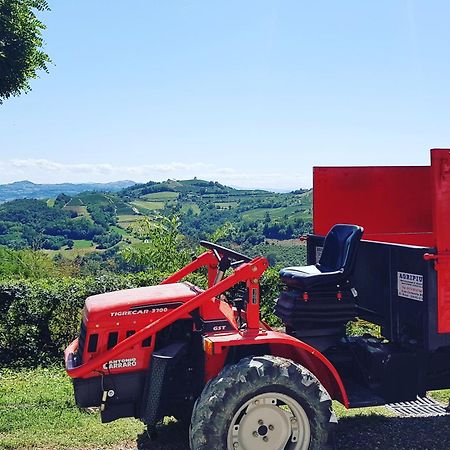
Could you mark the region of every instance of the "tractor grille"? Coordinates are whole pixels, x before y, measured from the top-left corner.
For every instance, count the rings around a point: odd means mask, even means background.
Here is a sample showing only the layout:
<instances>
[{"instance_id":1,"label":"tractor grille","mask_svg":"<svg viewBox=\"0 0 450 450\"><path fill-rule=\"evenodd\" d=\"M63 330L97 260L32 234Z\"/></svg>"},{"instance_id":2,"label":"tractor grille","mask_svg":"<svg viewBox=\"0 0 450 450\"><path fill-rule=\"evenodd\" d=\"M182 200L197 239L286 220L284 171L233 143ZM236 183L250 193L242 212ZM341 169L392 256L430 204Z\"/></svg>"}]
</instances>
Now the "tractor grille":
<instances>
[{"instance_id":1,"label":"tractor grille","mask_svg":"<svg viewBox=\"0 0 450 450\"><path fill-rule=\"evenodd\" d=\"M86 339L86 335L87 329L86 331L86 326L83 320L81 322L79 338L78 339L78 351L77 349L78 360L81 365L82 362L82 357L84 349Z\"/></svg>"},{"instance_id":2,"label":"tractor grille","mask_svg":"<svg viewBox=\"0 0 450 450\"><path fill-rule=\"evenodd\" d=\"M394 403L392 404L387 404L386 407L387 408L398 416L403 417L431 417L448 415L448 413L443 405L432 399L427 397L422 398L418 396L416 401Z\"/></svg>"}]
</instances>

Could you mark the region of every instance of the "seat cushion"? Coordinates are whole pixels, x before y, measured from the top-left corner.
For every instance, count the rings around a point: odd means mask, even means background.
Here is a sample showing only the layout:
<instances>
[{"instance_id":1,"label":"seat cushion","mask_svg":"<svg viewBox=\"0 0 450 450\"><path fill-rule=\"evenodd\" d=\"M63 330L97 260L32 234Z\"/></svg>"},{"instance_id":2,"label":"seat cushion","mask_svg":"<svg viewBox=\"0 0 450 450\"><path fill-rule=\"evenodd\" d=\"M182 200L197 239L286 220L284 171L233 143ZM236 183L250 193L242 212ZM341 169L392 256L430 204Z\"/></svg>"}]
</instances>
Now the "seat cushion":
<instances>
[{"instance_id":1,"label":"seat cushion","mask_svg":"<svg viewBox=\"0 0 450 450\"><path fill-rule=\"evenodd\" d=\"M345 278L344 274L342 270L330 272L323 272L315 265L310 265L308 266L289 267L281 270L280 275L282 282L288 286L307 291L319 286L324 286L333 284L337 284Z\"/></svg>"}]
</instances>

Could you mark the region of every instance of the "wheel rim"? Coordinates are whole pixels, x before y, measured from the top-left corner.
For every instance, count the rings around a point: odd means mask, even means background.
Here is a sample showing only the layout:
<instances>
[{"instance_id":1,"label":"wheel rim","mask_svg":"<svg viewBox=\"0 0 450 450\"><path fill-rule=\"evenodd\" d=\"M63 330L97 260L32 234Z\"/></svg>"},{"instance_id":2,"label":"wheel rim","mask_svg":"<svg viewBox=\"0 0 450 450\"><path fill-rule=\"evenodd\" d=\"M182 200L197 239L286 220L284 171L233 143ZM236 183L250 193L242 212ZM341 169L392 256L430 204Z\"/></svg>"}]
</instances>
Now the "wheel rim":
<instances>
[{"instance_id":1,"label":"wheel rim","mask_svg":"<svg viewBox=\"0 0 450 450\"><path fill-rule=\"evenodd\" d=\"M281 393L266 393L253 397L241 406L232 419L228 434L227 445L227 450L259 450L263 449L278 450L307 450L310 443L311 434L308 416L302 406L293 398Z\"/></svg>"}]
</instances>

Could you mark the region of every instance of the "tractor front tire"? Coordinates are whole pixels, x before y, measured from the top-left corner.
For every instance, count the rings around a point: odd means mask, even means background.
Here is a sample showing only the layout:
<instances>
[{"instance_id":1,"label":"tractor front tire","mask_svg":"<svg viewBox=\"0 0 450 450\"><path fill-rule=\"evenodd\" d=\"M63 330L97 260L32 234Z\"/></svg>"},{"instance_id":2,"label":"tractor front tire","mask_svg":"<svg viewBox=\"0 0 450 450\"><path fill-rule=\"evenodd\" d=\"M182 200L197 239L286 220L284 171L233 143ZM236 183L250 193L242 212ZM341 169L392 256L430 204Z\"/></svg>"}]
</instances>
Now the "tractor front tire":
<instances>
[{"instance_id":1,"label":"tractor front tire","mask_svg":"<svg viewBox=\"0 0 450 450\"><path fill-rule=\"evenodd\" d=\"M335 425L337 421L332 410L330 397L318 380L310 371L288 359L268 355L244 358L235 364L225 367L217 377L209 381L194 406L189 434L190 450L306 450L333 449L333 437Z\"/></svg>"}]
</instances>

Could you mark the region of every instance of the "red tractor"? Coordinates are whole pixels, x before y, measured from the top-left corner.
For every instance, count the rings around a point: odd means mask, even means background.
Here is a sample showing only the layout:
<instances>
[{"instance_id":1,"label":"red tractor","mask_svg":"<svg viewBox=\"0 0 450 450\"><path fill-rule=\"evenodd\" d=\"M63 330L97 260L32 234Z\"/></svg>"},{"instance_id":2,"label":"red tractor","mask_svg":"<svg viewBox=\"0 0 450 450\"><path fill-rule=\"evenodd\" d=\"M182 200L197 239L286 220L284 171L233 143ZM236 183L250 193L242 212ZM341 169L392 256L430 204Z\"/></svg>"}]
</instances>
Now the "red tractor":
<instances>
[{"instance_id":1,"label":"red tractor","mask_svg":"<svg viewBox=\"0 0 450 450\"><path fill-rule=\"evenodd\" d=\"M285 332L274 331L260 319L260 278L268 265L264 257L251 258L213 243L201 242L208 251L157 286L126 290L93 296L86 300L79 337L65 351L66 371L73 380L76 402L79 407L100 407L103 423L123 417L135 417L152 427L166 415L190 421L189 438L191 450L227 449L255 449L294 450L332 448L336 419L332 411L332 399L350 408L413 400L428 390L450 388L450 150L432 150L432 166L415 167L314 168L314 234L308 237L308 266L284 268L280 274L283 286L274 311L285 325ZM346 336L346 324L358 317L379 325L383 336ZM208 270L208 288L204 290L181 280L202 266ZM241 288L228 300L221 294L237 286Z\"/></svg>"}]
</instances>

